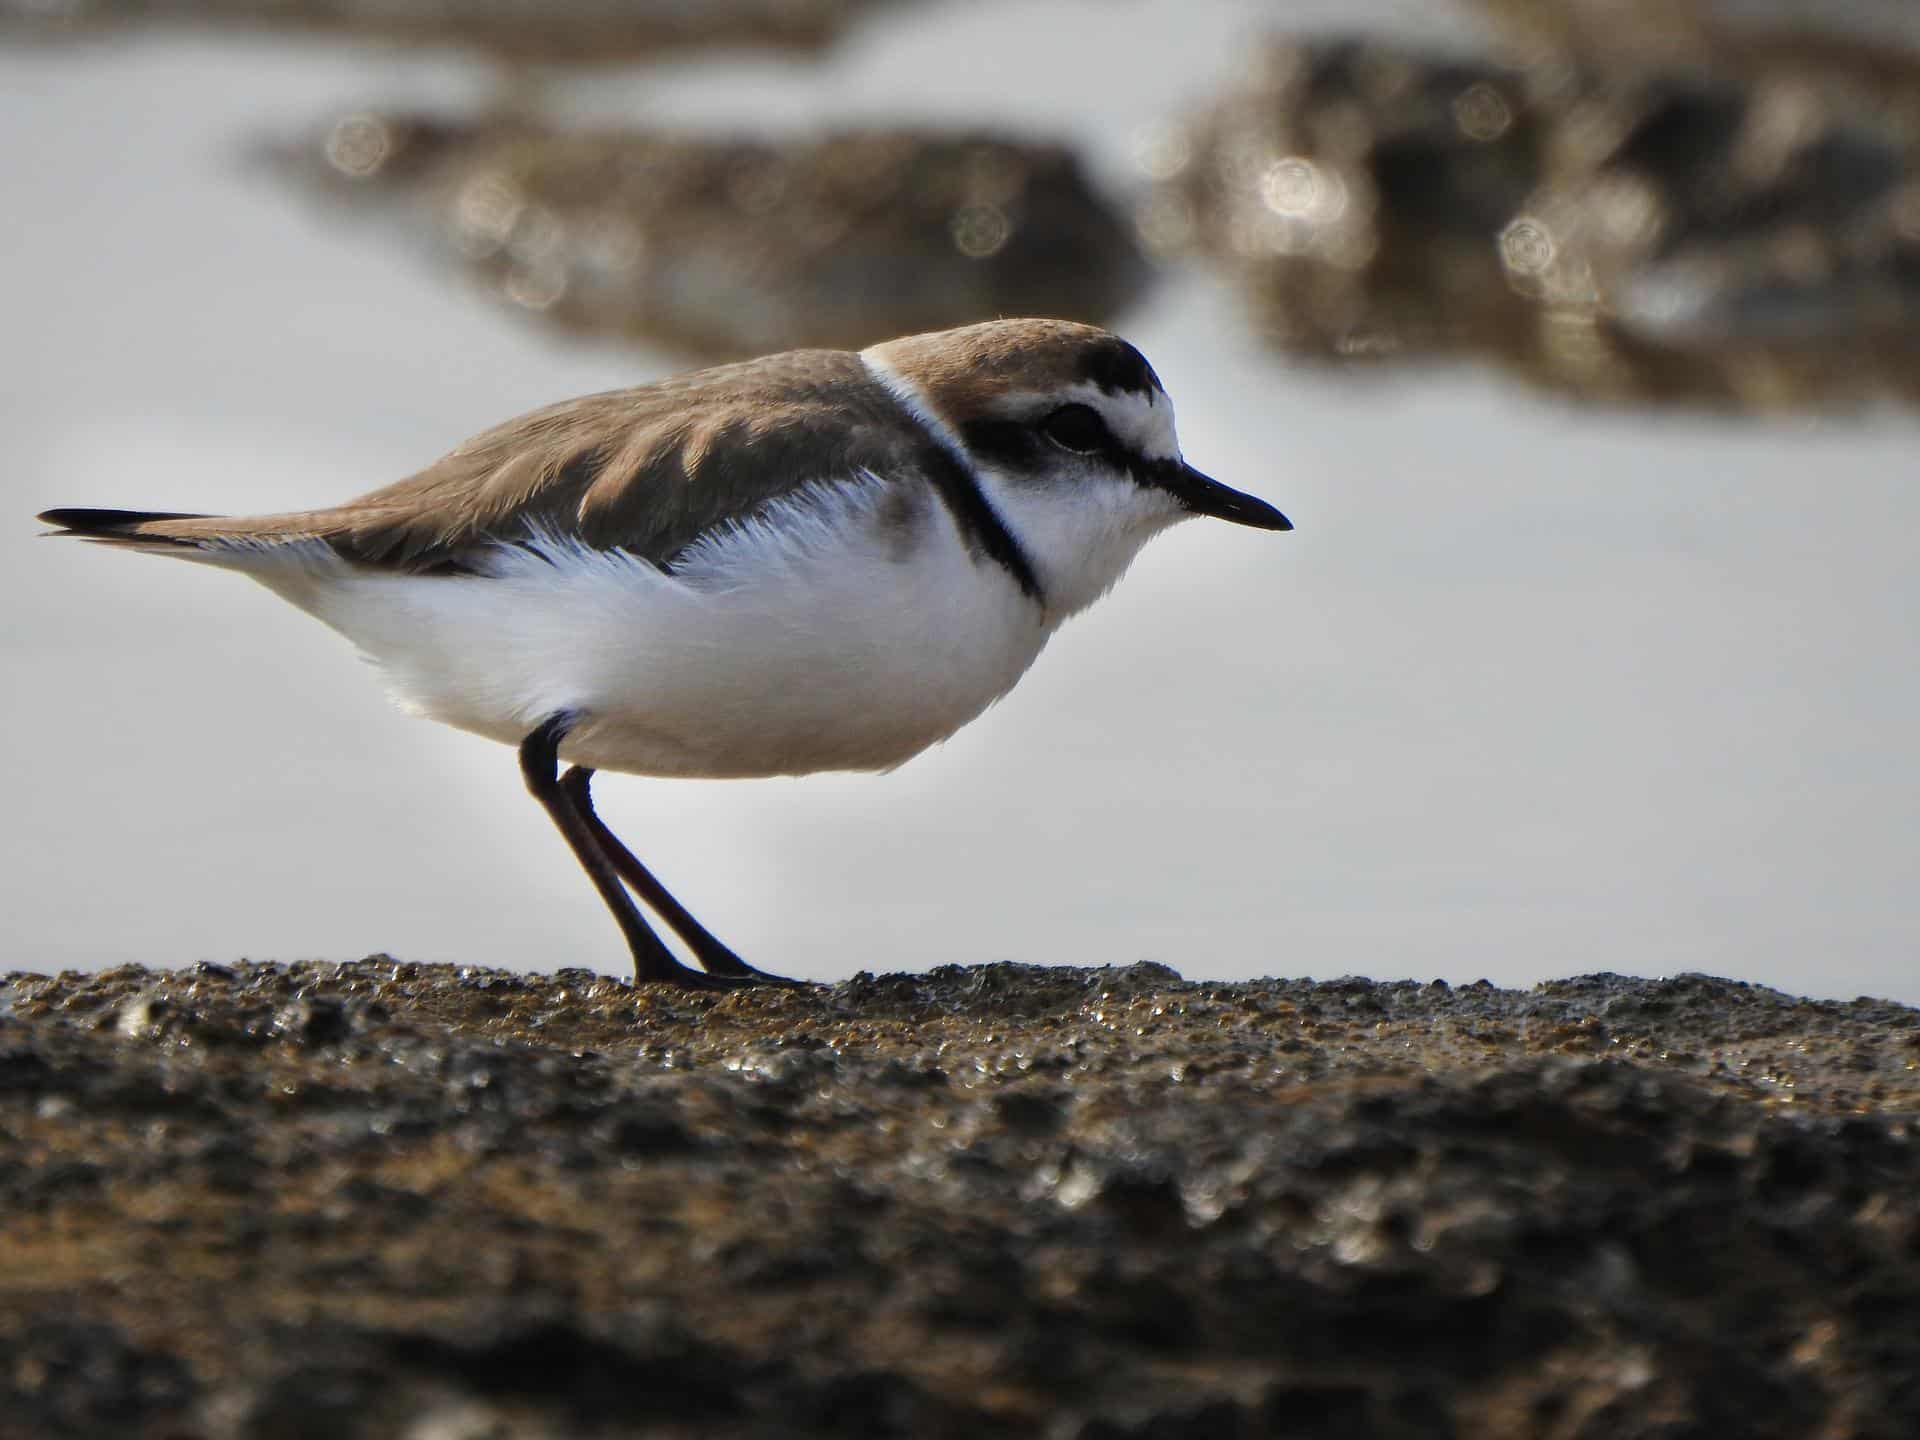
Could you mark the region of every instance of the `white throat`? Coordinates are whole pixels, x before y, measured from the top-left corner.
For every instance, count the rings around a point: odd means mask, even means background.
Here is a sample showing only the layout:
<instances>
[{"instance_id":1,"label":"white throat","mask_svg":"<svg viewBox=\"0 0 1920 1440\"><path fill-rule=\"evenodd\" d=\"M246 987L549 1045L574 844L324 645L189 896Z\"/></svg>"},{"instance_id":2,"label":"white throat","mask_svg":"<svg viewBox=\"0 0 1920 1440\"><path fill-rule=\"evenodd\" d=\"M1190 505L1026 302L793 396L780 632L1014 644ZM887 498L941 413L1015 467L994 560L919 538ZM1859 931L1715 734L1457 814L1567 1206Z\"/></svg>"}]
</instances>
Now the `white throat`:
<instances>
[{"instance_id":1,"label":"white throat","mask_svg":"<svg viewBox=\"0 0 1920 1440\"><path fill-rule=\"evenodd\" d=\"M1040 581L1049 625L1056 625L1096 602L1118 582L1146 542L1188 514L1169 494L1117 477L1093 477L1070 484L1040 485L977 465L974 470L985 496L1024 549Z\"/></svg>"},{"instance_id":2,"label":"white throat","mask_svg":"<svg viewBox=\"0 0 1920 1440\"><path fill-rule=\"evenodd\" d=\"M872 351L861 351L860 358L870 374L976 480L985 499L1034 566L1044 599L1046 623L1049 629L1094 603L1116 584L1146 542L1187 514L1169 495L1119 478L1092 477L1075 484L1036 486L979 463L917 385Z\"/></svg>"}]
</instances>

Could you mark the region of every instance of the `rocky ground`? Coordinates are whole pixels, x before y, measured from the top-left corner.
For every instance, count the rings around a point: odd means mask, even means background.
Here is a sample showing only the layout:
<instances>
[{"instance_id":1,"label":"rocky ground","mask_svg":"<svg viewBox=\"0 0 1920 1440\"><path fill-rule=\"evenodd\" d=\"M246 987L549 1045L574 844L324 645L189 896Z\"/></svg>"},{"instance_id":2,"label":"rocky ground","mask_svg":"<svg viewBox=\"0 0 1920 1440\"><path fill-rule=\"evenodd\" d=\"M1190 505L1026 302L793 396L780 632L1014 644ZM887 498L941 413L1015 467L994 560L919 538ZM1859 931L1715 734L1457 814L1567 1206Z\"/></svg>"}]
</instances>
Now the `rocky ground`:
<instances>
[{"instance_id":1,"label":"rocky ground","mask_svg":"<svg viewBox=\"0 0 1920 1440\"><path fill-rule=\"evenodd\" d=\"M525 1440L610 1436L1219 1437L1910 1437L1920 1432L1920 1013L1885 1002L1812 1003L1731 981L1593 976L1520 991L1347 981L1193 984L1158 966L1092 971L1002 965L718 996L633 988L579 970L538 977L373 959L357 962L12 976L0 983L0 1435Z\"/></svg>"}]
</instances>

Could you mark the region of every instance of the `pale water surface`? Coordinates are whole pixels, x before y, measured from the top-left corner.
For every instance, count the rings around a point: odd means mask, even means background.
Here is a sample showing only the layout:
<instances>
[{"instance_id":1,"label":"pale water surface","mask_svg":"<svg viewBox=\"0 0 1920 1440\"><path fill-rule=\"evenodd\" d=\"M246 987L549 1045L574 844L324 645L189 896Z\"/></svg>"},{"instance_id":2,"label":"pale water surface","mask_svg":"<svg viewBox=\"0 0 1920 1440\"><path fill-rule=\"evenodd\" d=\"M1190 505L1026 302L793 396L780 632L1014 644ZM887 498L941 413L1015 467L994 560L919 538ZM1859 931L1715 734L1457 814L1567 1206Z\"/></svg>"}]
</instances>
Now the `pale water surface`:
<instances>
[{"instance_id":1,"label":"pale water surface","mask_svg":"<svg viewBox=\"0 0 1920 1440\"><path fill-rule=\"evenodd\" d=\"M991 959L1098 963L1157 958L1195 977L1345 973L1523 984L1572 972L1711 970L1816 995L1920 997L1920 819L1916 440L1910 415L1775 424L1569 409L1473 369L1365 378L1283 366L1241 331L1233 295L1198 277L1163 289L1124 325L1168 381L1194 462L1283 506L1300 528L1284 537L1195 522L1156 542L1115 596L1064 631L1015 695L948 745L891 776L709 784L604 778L603 813L714 928L763 965L813 977ZM554 398L664 374L673 356L568 347L467 295L369 226L333 221L240 162L248 136L295 130L353 101L462 100L487 92L483 68L323 47L197 39L0 55L4 474L0 879L8 937L0 968L392 954L508 966L625 968L616 933L500 747L398 715L338 637L236 577L34 538L31 512L56 503L262 512L331 500L399 477L490 422ZM592 82L592 110L699 124L982 118L1071 133L1115 176L1139 125L1204 92L1261 6L1088 4L945 6L873 26L823 68L747 61Z\"/></svg>"}]
</instances>

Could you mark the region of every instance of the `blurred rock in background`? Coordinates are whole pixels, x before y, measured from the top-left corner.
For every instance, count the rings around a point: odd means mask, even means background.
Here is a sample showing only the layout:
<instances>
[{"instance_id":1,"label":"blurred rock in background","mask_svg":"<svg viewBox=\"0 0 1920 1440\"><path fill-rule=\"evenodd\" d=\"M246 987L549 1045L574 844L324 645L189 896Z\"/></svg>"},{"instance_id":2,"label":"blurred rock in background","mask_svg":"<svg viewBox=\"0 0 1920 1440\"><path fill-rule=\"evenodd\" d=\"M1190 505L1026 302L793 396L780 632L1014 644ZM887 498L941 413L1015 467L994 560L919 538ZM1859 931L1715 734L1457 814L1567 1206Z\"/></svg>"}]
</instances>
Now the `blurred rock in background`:
<instances>
[{"instance_id":1,"label":"blurred rock in background","mask_svg":"<svg viewBox=\"0 0 1920 1440\"><path fill-rule=\"evenodd\" d=\"M1773 67L1738 78L1692 70L1593 70L1561 63L1514 70L1480 60L1450 61L1363 40L1306 44L1274 39L1257 52L1245 78L1190 127L1162 132L1143 148L1142 162L1159 185L1138 212L1142 236L1160 255L1198 254L1226 265L1252 293L1258 325L1281 347L1343 359L1483 352L1547 385L1594 398L1704 401L1760 409L1915 393L1920 280L1920 103L1866 85L1850 93Z\"/></svg>"},{"instance_id":2,"label":"blurred rock in background","mask_svg":"<svg viewBox=\"0 0 1920 1440\"><path fill-rule=\"evenodd\" d=\"M673 50L718 45L813 49L834 41L860 13L897 0L584 0L385 0L0 0L0 32L48 38L167 26L262 28L339 34L402 44L456 46L523 62L610 63L651 58Z\"/></svg>"},{"instance_id":3,"label":"blurred rock in background","mask_svg":"<svg viewBox=\"0 0 1920 1440\"><path fill-rule=\"evenodd\" d=\"M1567 59L1610 70L1649 68L1669 74L1680 68L1739 76L1765 68L1785 68L1803 81L1824 78L1850 88L1878 81L1904 87L1911 84L1914 55L1920 52L1920 9L1906 0L1651 0L1478 0L1479 8L1491 18L1516 64L1548 64Z\"/></svg>"},{"instance_id":4,"label":"blurred rock in background","mask_svg":"<svg viewBox=\"0 0 1920 1440\"><path fill-rule=\"evenodd\" d=\"M884 337L1010 314L1039 313L1094 322L1108 321L1142 290L1149 273L1123 217L1095 193L1068 150L984 134L872 130L790 141L717 139L657 132L562 130L511 116L459 121L361 111L338 120L316 142L274 150L281 169L334 203L343 198L395 220L439 258L477 274L489 291L532 314L575 331L661 340L694 355L719 359L811 344L856 347Z\"/></svg>"},{"instance_id":5,"label":"blurred rock in background","mask_svg":"<svg viewBox=\"0 0 1920 1440\"><path fill-rule=\"evenodd\" d=\"M735 138L578 128L543 113L564 110L564 78L509 76L501 109L469 118L366 112L340 118L318 141L276 149L282 168L335 204L344 196L479 277L488 292L576 333L657 340L701 360L798 345L856 345L887 335L1027 311L1112 324L1148 284L1154 259L1218 264L1251 294L1250 321L1283 350L1346 361L1482 356L1565 394L1609 402L1675 401L1757 411L1852 404L1920 393L1920 10L1888 0L1824 7L1801 0L1477 0L1493 41L1480 56L1367 40L1271 39L1248 47L1245 67L1190 124L1160 126L1142 148L1148 188L1129 225L1096 194L1072 152L981 132L892 129L793 139L743 131ZM412 44L454 44L518 63L660 59L703 44L817 49L890 0L462 0L0 0L0 35L79 34L165 24L266 27Z\"/></svg>"}]
</instances>

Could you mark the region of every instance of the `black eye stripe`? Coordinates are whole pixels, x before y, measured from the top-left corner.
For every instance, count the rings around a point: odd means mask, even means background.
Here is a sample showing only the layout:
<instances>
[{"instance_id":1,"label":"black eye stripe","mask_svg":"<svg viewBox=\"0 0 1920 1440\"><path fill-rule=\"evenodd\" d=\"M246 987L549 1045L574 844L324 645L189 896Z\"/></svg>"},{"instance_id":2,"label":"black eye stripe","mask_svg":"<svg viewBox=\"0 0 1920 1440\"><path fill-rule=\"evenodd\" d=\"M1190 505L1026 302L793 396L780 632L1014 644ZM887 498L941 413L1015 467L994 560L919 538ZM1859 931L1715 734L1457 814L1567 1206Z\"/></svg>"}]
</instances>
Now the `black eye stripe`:
<instances>
[{"instance_id":1,"label":"black eye stripe","mask_svg":"<svg viewBox=\"0 0 1920 1440\"><path fill-rule=\"evenodd\" d=\"M1056 446L1077 454L1093 454L1112 448L1114 437L1100 414L1090 406L1078 402L1058 407L1040 421L1039 428L1042 434Z\"/></svg>"},{"instance_id":2,"label":"black eye stripe","mask_svg":"<svg viewBox=\"0 0 1920 1440\"><path fill-rule=\"evenodd\" d=\"M969 454L984 462L1001 466L1014 471L1030 471L1040 468L1042 450L1046 448L1045 442L1028 426L1009 420L978 420L964 423L960 428L962 441Z\"/></svg>"},{"instance_id":3,"label":"black eye stripe","mask_svg":"<svg viewBox=\"0 0 1920 1440\"><path fill-rule=\"evenodd\" d=\"M1044 432L1043 425L1053 412L1038 420L980 419L964 422L957 427L966 452L975 462L994 467L1013 478L1049 483L1062 473L1058 463L1066 452ZM1179 464L1138 454L1107 431L1104 448L1094 453L1118 472L1132 475L1143 484L1159 483L1148 476L1161 466Z\"/></svg>"}]
</instances>

